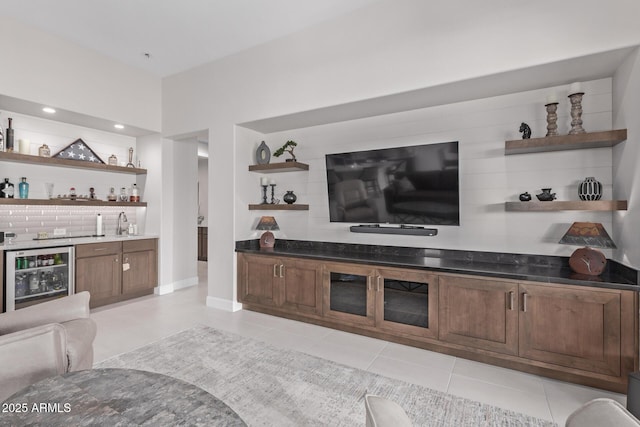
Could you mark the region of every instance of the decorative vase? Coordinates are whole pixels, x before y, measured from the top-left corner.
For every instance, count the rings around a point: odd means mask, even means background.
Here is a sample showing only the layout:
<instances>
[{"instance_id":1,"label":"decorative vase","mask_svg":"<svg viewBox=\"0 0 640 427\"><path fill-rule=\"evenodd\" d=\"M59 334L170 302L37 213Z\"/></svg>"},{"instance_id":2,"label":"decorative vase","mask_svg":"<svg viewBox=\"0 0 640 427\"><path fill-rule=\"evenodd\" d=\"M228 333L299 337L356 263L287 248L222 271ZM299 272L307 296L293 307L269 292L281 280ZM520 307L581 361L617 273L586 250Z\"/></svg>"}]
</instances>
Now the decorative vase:
<instances>
[{"instance_id":1,"label":"decorative vase","mask_svg":"<svg viewBox=\"0 0 640 427\"><path fill-rule=\"evenodd\" d=\"M290 190L289 189L283 197L283 200L288 204L293 204L297 200L297 196Z\"/></svg>"},{"instance_id":2,"label":"decorative vase","mask_svg":"<svg viewBox=\"0 0 640 427\"><path fill-rule=\"evenodd\" d=\"M542 188L542 193L536 195L537 199L541 201L552 201L557 198L555 193L551 193L551 188L544 188L543 190Z\"/></svg>"},{"instance_id":3,"label":"decorative vase","mask_svg":"<svg viewBox=\"0 0 640 427\"><path fill-rule=\"evenodd\" d=\"M602 196L602 184L593 177L588 177L578 186L578 195L581 200L590 201L600 200Z\"/></svg>"},{"instance_id":4,"label":"decorative vase","mask_svg":"<svg viewBox=\"0 0 640 427\"><path fill-rule=\"evenodd\" d=\"M258 147L256 151L256 163L260 165L264 164L268 164L270 161L271 153L269 148L263 140L260 145Z\"/></svg>"}]
</instances>

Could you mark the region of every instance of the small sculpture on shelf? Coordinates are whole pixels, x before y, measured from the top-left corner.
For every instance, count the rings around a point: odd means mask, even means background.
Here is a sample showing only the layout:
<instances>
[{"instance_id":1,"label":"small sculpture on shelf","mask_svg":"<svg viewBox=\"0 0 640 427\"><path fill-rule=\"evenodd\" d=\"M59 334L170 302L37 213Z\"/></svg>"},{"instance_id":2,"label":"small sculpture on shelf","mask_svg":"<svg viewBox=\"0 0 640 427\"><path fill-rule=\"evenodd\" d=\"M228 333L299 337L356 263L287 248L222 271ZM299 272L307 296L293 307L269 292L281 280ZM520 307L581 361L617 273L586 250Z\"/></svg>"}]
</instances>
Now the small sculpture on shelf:
<instances>
[{"instance_id":1,"label":"small sculpture on shelf","mask_svg":"<svg viewBox=\"0 0 640 427\"><path fill-rule=\"evenodd\" d=\"M295 141L289 140L283 146L273 153L274 157L280 157L286 150L291 156L290 160L289 158L284 161L291 162L295 162L297 161L293 151L297 144Z\"/></svg>"},{"instance_id":2,"label":"small sculpture on shelf","mask_svg":"<svg viewBox=\"0 0 640 427\"><path fill-rule=\"evenodd\" d=\"M530 193L526 192L523 193L519 195L519 200L524 202L529 201L533 198L532 197Z\"/></svg>"},{"instance_id":3,"label":"small sculpture on shelf","mask_svg":"<svg viewBox=\"0 0 640 427\"><path fill-rule=\"evenodd\" d=\"M551 193L551 188L543 188L541 193L536 195L537 199L541 201L552 201L556 199L556 193Z\"/></svg>"},{"instance_id":4,"label":"small sculpture on shelf","mask_svg":"<svg viewBox=\"0 0 640 427\"><path fill-rule=\"evenodd\" d=\"M528 124L522 122L518 131L522 133L522 139L530 139L531 137L531 130Z\"/></svg>"}]
</instances>

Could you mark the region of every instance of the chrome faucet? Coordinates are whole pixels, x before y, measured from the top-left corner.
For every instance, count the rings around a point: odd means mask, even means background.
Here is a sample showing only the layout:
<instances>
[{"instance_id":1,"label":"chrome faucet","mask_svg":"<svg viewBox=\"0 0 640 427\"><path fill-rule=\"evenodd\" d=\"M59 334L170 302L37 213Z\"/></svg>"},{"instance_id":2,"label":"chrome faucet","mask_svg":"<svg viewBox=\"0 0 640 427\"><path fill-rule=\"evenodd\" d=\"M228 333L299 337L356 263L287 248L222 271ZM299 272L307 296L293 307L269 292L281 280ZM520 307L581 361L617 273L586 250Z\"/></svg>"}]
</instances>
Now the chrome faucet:
<instances>
[{"instance_id":1,"label":"chrome faucet","mask_svg":"<svg viewBox=\"0 0 640 427\"><path fill-rule=\"evenodd\" d=\"M122 227L122 223L124 223L128 222L128 220L125 213L121 211L118 217L116 234L119 235L124 234L122 233L127 231L127 227Z\"/></svg>"}]
</instances>

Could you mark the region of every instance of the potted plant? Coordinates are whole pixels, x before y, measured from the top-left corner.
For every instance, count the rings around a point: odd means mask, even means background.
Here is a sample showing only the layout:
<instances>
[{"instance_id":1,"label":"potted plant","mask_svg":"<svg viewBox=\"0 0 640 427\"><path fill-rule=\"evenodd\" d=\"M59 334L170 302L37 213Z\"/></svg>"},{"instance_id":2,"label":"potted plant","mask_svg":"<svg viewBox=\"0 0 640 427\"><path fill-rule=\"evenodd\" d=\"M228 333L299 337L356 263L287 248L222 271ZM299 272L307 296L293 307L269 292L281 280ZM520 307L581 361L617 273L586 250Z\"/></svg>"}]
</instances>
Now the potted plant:
<instances>
[{"instance_id":1,"label":"potted plant","mask_svg":"<svg viewBox=\"0 0 640 427\"><path fill-rule=\"evenodd\" d=\"M295 162L297 161L295 156L293 152L294 149L297 145L297 143L291 140L288 140L283 146L273 153L274 156L277 157L281 156L286 150L291 156L291 158L284 161L288 162Z\"/></svg>"}]
</instances>

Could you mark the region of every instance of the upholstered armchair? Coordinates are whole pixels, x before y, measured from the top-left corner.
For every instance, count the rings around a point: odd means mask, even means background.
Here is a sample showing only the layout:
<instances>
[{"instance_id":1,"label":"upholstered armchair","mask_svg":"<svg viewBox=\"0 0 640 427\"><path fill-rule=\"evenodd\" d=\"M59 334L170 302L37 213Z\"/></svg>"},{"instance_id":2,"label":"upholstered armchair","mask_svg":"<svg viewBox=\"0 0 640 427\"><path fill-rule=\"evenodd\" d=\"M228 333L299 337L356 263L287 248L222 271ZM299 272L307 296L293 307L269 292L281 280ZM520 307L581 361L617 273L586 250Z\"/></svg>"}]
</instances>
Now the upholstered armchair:
<instances>
[{"instance_id":1,"label":"upholstered armchair","mask_svg":"<svg viewBox=\"0 0 640 427\"><path fill-rule=\"evenodd\" d=\"M375 205L370 201L363 181L358 179L354 179L335 183L335 191L337 206L337 212L340 220L350 222L356 222L360 221L367 222L378 222L378 213L375 208Z\"/></svg>"},{"instance_id":2,"label":"upholstered armchair","mask_svg":"<svg viewBox=\"0 0 640 427\"><path fill-rule=\"evenodd\" d=\"M4 400L12 394L29 385L48 377L85 369L90 369L93 364L93 343L97 330L95 322L89 318L89 302L90 296L88 292L81 292L77 294L6 313L0 315L0 401Z\"/></svg>"}]
</instances>

